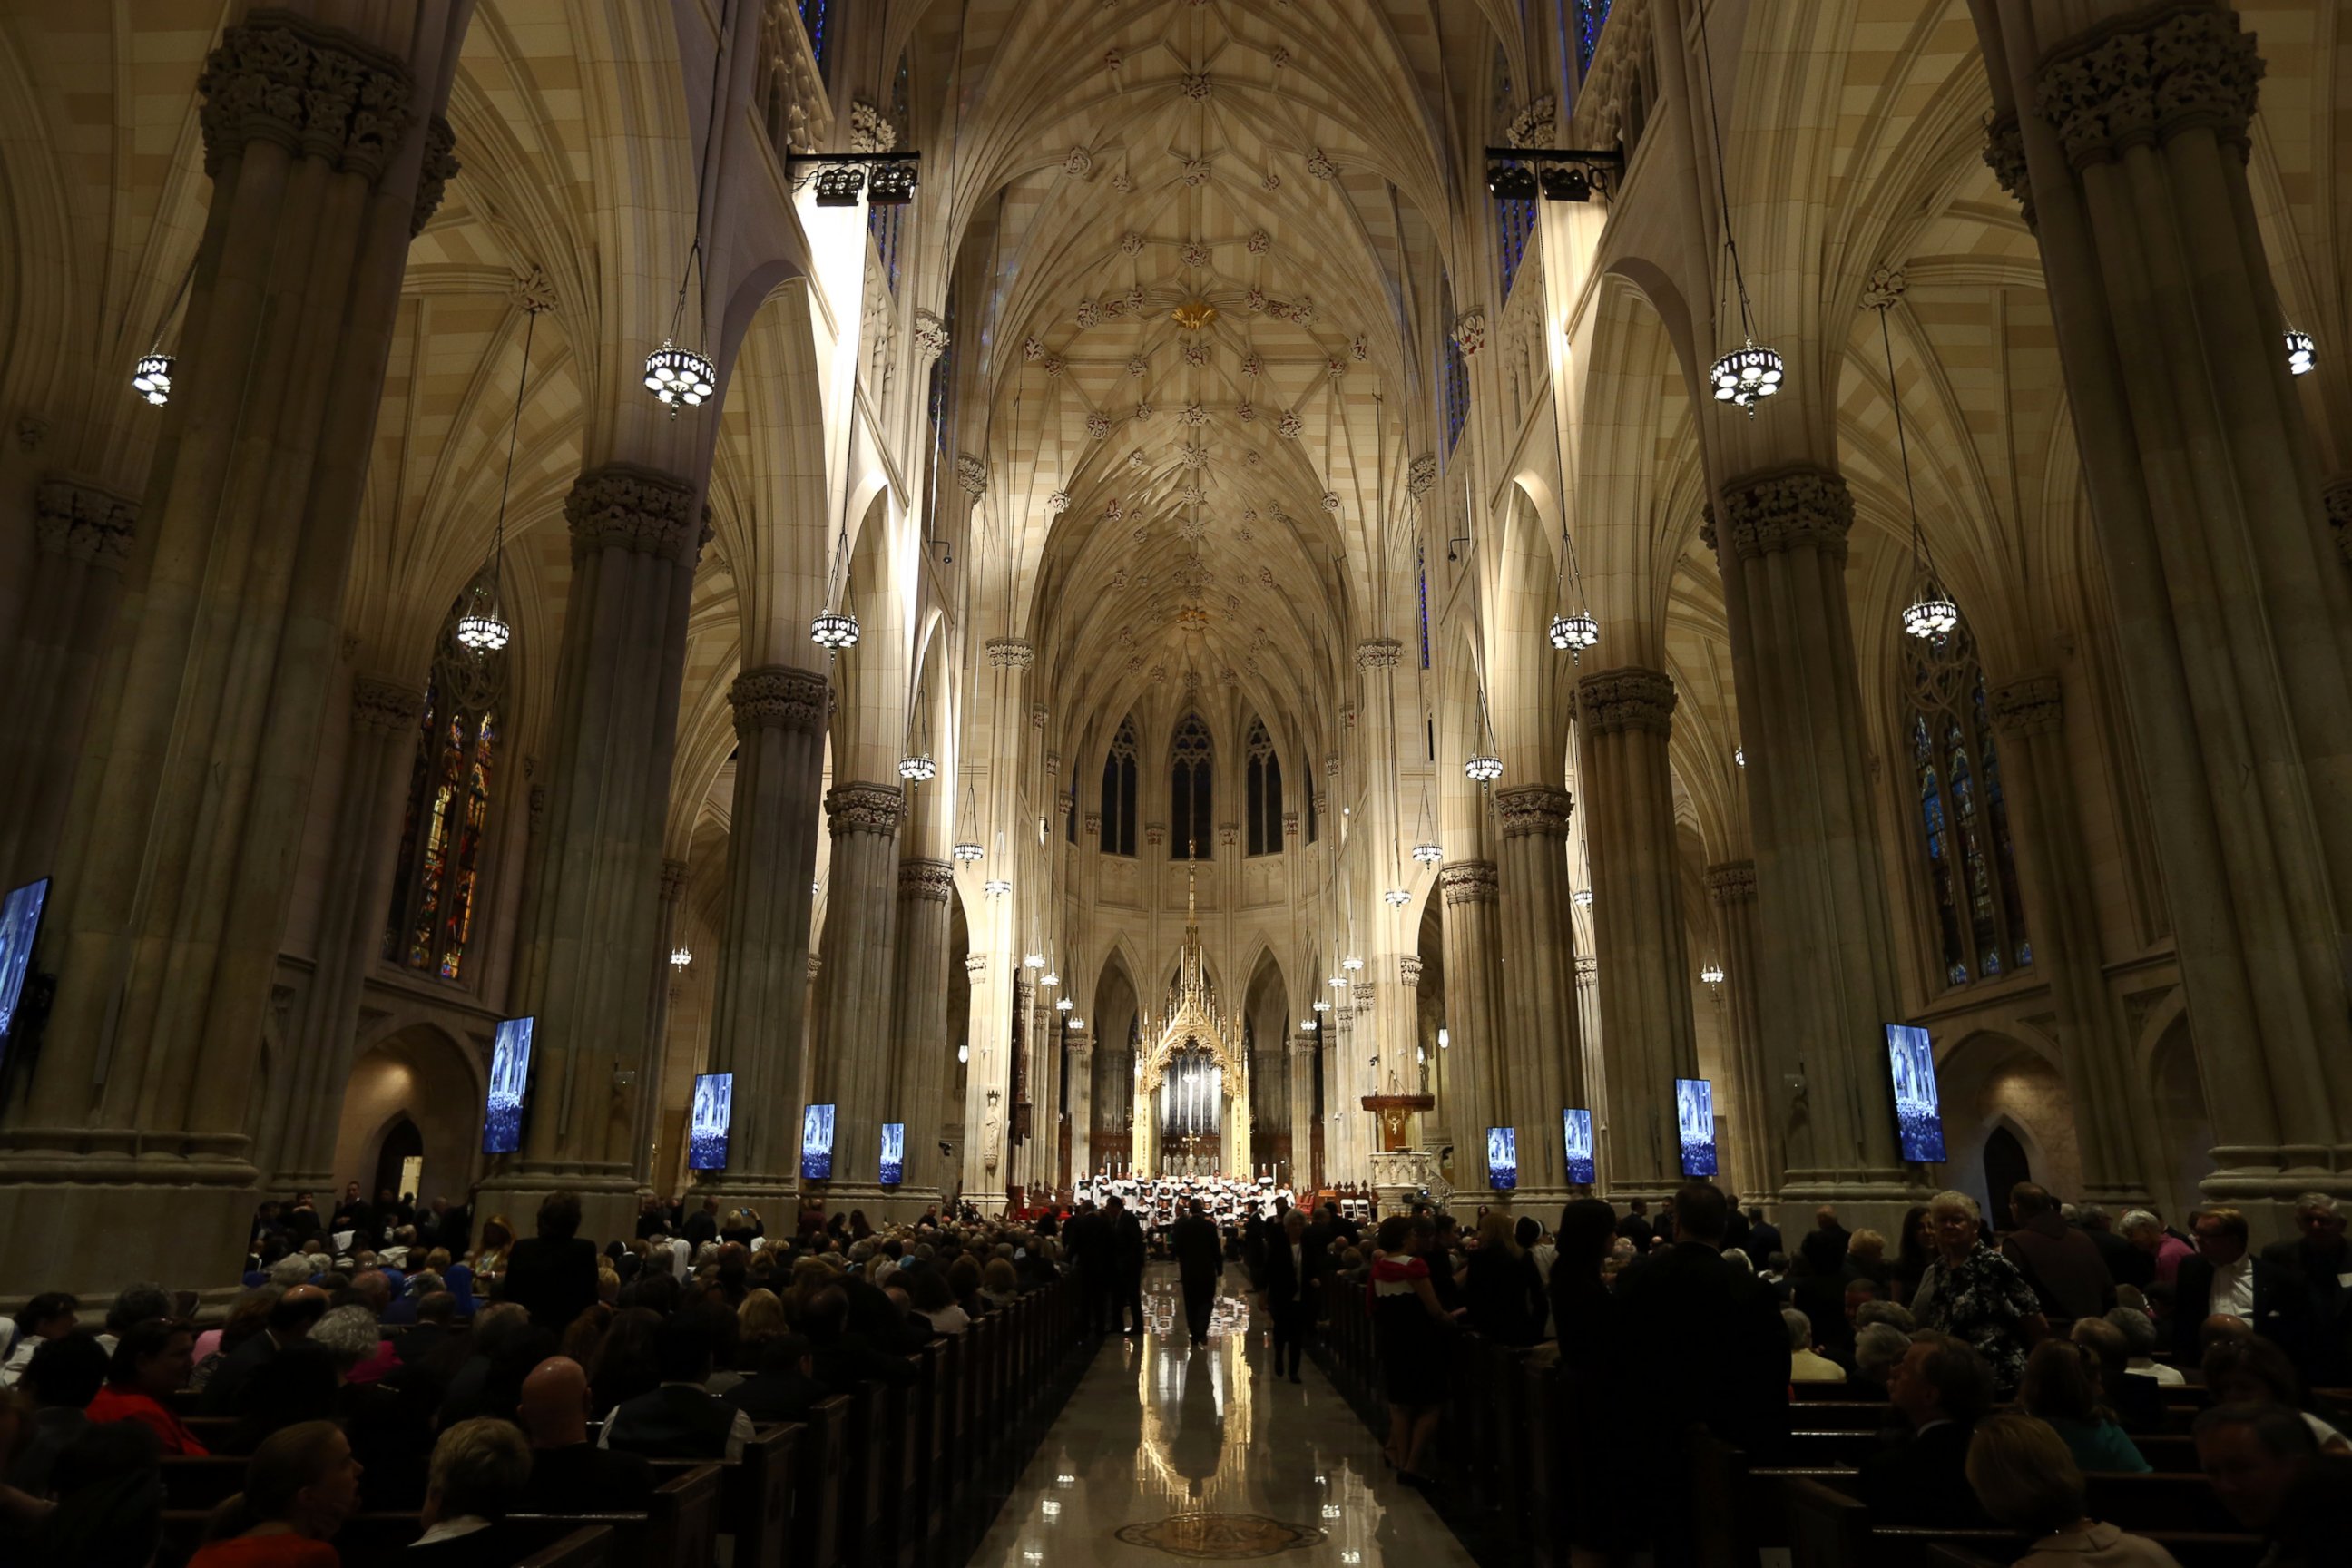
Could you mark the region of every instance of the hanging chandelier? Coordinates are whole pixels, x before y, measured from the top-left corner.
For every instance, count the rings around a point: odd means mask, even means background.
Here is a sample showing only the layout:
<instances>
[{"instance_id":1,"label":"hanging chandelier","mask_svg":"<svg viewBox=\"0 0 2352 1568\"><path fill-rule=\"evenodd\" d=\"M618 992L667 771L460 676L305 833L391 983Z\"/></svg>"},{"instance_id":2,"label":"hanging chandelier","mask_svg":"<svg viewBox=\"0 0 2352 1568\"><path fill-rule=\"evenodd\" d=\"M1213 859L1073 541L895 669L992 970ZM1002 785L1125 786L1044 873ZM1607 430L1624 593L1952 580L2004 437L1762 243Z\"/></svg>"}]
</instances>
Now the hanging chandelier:
<instances>
[{"instance_id":1,"label":"hanging chandelier","mask_svg":"<svg viewBox=\"0 0 2352 1568\"><path fill-rule=\"evenodd\" d=\"M535 303L526 306L527 326L514 410L510 421L509 437L490 558L469 591L470 604L457 620L454 635L459 643L479 655L504 649L511 639L511 626L502 614L503 525L511 487L511 474L519 437L520 418L525 400L537 314L541 307Z\"/></svg>"},{"instance_id":2,"label":"hanging chandelier","mask_svg":"<svg viewBox=\"0 0 2352 1568\"><path fill-rule=\"evenodd\" d=\"M1572 895L1573 900L1579 908L1590 908L1594 900L1594 892L1589 885L1576 889Z\"/></svg>"},{"instance_id":3,"label":"hanging chandelier","mask_svg":"<svg viewBox=\"0 0 2352 1568\"><path fill-rule=\"evenodd\" d=\"M2290 375L2300 377L2312 372L2315 367L2315 342L2310 333L2290 329L2284 334Z\"/></svg>"},{"instance_id":4,"label":"hanging chandelier","mask_svg":"<svg viewBox=\"0 0 2352 1568\"><path fill-rule=\"evenodd\" d=\"M1411 858L1421 866L1434 868L1444 859L1444 850L1433 831L1429 793L1424 784L1415 842L1411 850Z\"/></svg>"},{"instance_id":5,"label":"hanging chandelier","mask_svg":"<svg viewBox=\"0 0 2352 1568\"><path fill-rule=\"evenodd\" d=\"M1711 961L1702 969L1699 977L1702 983L1711 986L1718 985L1725 980L1725 973L1719 965Z\"/></svg>"},{"instance_id":6,"label":"hanging chandelier","mask_svg":"<svg viewBox=\"0 0 2352 1568\"><path fill-rule=\"evenodd\" d=\"M1010 881L1003 879L991 879L983 883L983 891L986 896L992 898L1000 897L1010 893L1013 885Z\"/></svg>"},{"instance_id":7,"label":"hanging chandelier","mask_svg":"<svg viewBox=\"0 0 2352 1568\"><path fill-rule=\"evenodd\" d=\"M917 784L929 782L937 775L936 764L927 752L917 752L903 758L898 766L900 777Z\"/></svg>"},{"instance_id":8,"label":"hanging chandelier","mask_svg":"<svg viewBox=\"0 0 2352 1568\"><path fill-rule=\"evenodd\" d=\"M1952 630L1959 621L1958 608L1941 586L1916 510L1914 487L1907 455L1907 439L1886 318L1893 302L1891 295L1877 306L1881 317L1882 342L1889 380L1889 396L1893 404L1911 530L1915 587L1914 595L1900 615L1905 633L1914 638L1927 639L1939 637Z\"/></svg>"},{"instance_id":9,"label":"hanging chandelier","mask_svg":"<svg viewBox=\"0 0 2352 1568\"><path fill-rule=\"evenodd\" d=\"M1391 888L1382 894L1385 902L1393 908L1401 908L1410 903L1412 897L1411 891L1403 888Z\"/></svg>"},{"instance_id":10,"label":"hanging chandelier","mask_svg":"<svg viewBox=\"0 0 2352 1568\"><path fill-rule=\"evenodd\" d=\"M1318 997L1312 1003L1312 1010L1318 1015L1329 1012L1331 1004Z\"/></svg>"},{"instance_id":11,"label":"hanging chandelier","mask_svg":"<svg viewBox=\"0 0 2352 1568\"><path fill-rule=\"evenodd\" d=\"M161 406L168 403L172 386L172 374L175 361L173 355L156 352L141 357L135 363L132 383L135 391L150 405Z\"/></svg>"},{"instance_id":12,"label":"hanging chandelier","mask_svg":"<svg viewBox=\"0 0 2352 1568\"><path fill-rule=\"evenodd\" d=\"M828 584L827 605L832 607L814 618L811 627L812 642L835 653L856 646L860 634L856 618L841 602L845 584L847 559L845 521L839 531Z\"/></svg>"},{"instance_id":13,"label":"hanging chandelier","mask_svg":"<svg viewBox=\"0 0 2352 1568\"><path fill-rule=\"evenodd\" d=\"M669 963L675 968L683 969L691 964L692 955L687 945L681 944L673 949L669 955Z\"/></svg>"},{"instance_id":14,"label":"hanging chandelier","mask_svg":"<svg viewBox=\"0 0 2352 1568\"><path fill-rule=\"evenodd\" d=\"M1310 1017L1299 1020L1298 1027L1302 1032L1312 1033L1317 1031L1319 1026L1315 1018Z\"/></svg>"},{"instance_id":15,"label":"hanging chandelier","mask_svg":"<svg viewBox=\"0 0 2352 1568\"><path fill-rule=\"evenodd\" d=\"M1023 963L1023 967L1031 970L1040 970L1045 967L1045 960L1042 952L1032 951L1025 954Z\"/></svg>"},{"instance_id":16,"label":"hanging chandelier","mask_svg":"<svg viewBox=\"0 0 2352 1568\"><path fill-rule=\"evenodd\" d=\"M1071 1012L1076 1007L1073 1000L1066 995L1057 999L1055 1005L1057 1010L1065 1014Z\"/></svg>"},{"instance_id":17,"label":"hanging chandelier","mask_svg":"<svg viewBox=\"0 0 2352 1568\"><path fill-rule=\"evenodd\" d=\"M1086 1019L1074 1017L1067 1020L1067 1029L1071 1032L1081 1032L1087 1027Z\"/></svg>"},{"instance_id":18,"label":"hanging chandelier","mask_svg":"<svg viewBox=\"0 0 2352 1568\"><path fill-rule=\"evenodd\" d=\"M1551 621L1549 633L1551 645L1555 649L1580 656L1581 651L1594 647L1600 638L1597 619L1584 610L1572 616L1556 615Z\"/></svg>"},{"instance_id":19,"label":"hanging chandelier","mask_svg":"<svg viewBox=\"0 0 2352 1568\"><path fill-rule=\"evenodd\" d=\"M715 365L700 352L677 346L673 339L666 339L662 346L648 355L645 365L644 384L675 418L683 406L698 406L715 392ZM680 307L682 312L684 291L682 287Z\"/></svg>"},{"instance_id":20,"label":"hanging chandelier","mask_svg":"<svg viewBox=\"0 0 2352 1568\"><path fill-rule=\"evenodd\" d=\"M1572 891L1572 900L1579 908L1591 908L1594 901L1591 873L1590 868L1589 847L1581 838L1579 845L1582 873L1582 884Z\"/></svg>"},{"instance_id":21,"label":"hanging chandelier","mask_svg":"<svg viewBox=\"0 0 2352 1568\"><path fill-rule=\"evenodd\" d=\"M1349 973L1360 972L1364 967L1363 960L1359 956L1351 954L1342 960L1342 971Z\"/></svg>"},{"instance_id":22,"label":"hanging chandelier","mask_svg":"<svg viewBox=\"0 0 2352 1568\"><path fill-rule=\"evenodd\" d=\"M962 830L950 850L951 858L961 865L970 865L982 859L984 853L982 846L977 841L974 830L977 816L975 793L972 786L968 784L962 816Z\"/></svg>"},{"instance_id":23,"label":"hanging chandelier","mask_svg":"<svg viewBox=\"0 0 2352 1568\"><path fill-rule=\"evenodd\" d=\"M1468 758L1464 764L1465 776L1472 781L1484 784L1492 783L1501 776L1503 770L1501 759L1488 752L1480 752Z\"/></svg>"},{"instance_id":24,"label":"hanging chandelier","mask_svg":"<svg viewBox=\"0 0 2352 1568\"><path fill-rule=\"evenodd\" d=\"M1755 341L1753 311L1738 254L1728 199L1728 180L1712 75L1711 50L1706 36L1706 6L1700 6L1698 18L1699 53L1704 72L1712 144L1717 169L1719 209L1723 226L1725 248L1737 297L1743 338L1742 345L1717 359L1708 372L1715 400L1738 405L1752 418L1757 404L1780 391L1785 376L1785 362L1774 350Z\"/></svg>"}]
</instances>

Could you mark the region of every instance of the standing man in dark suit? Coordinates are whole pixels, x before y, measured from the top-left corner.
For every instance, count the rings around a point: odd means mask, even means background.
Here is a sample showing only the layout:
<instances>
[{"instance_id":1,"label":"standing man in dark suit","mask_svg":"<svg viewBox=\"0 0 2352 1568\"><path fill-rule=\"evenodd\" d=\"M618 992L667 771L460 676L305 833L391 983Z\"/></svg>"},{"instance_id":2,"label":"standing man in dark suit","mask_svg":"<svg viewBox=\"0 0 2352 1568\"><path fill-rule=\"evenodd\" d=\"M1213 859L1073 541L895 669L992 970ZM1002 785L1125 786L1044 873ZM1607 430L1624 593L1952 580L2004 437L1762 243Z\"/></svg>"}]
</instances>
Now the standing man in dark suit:
<instances>
[{"instance_id":1,"label":"standing man in dark suit","mask_svg":"<svg viewBox=\"0 0 2352 1568\"><path fill-rule=\"evenodd\" d=\"M1112 1286L1116 1238L1108 1217L1087 1199L1066 1226L1063 1241L1078 1279L1084 1319L1088 1334L1118 1331L1118 1298Z\"/></svg>"},{"instance_id":2,"label":"standing man in dark suit","mask_svg":"<svg viewBox=\"0 0 2352 1568\"><path fill-rule=\"evenodd\" d=\"M677 1232L689 1245L690 1248L698 1249L703 1243L719 1238L718 1201L716 1197L705 1196L696 1212L686 1216Z\"/></svg>"},{"instance_id":3,"label":"standing man in dark suit","mask_svg":"<svg viewBox=\"0 0 2352 1568\"><path fill-rule=\"evenodd\" d=\"M1772 1254L1785 1252L1781 1232L1776 1226L1767 1221L1760 1207L1750 1207L1747 1212L1749 1226L1747 1247L1751 1260L1761 1273Z\"/></svg>"},{"instance_id":4,"label":"standing man in dark suit","mask_svg":"<svg viewBox=\"0 0 2352 1568\"><path fill-rule=\"evenodd\" d=\"M2280 1342L2295 1362L2307 1387L2337 1387L2352 1382L2352 1243L2347 1243L2347 1220L2335 1198L2313 1192L2299 1196L2294 1213L2300 1237L2273 1243L2263 1249L2259 1261L2268 1318L2261 1329Z\"/></svg>"},{"instance_id":5,"label":"standing man in dark suit","mask_svg":"<svg viewBox=\"0 0 2352 1568\"><path fill-rule=\"evenodd\" d=\"M1193 1347L1204 1346L1223 1264L1223 1251L1215 1226L1206 1216L1199 1198L1190 1199L1182 1215L1169 1228L1169 1250L1178 1265L1187 1327Z\"/></svg>"},{"instance_id":6,"label":"standing man in dark suit","mask_svg":"<svg viewBox=\"0 0 2352 1568\"><path fill-rule=\"evenodd\" d=\"M1112 1320L1114 1330L1131 1337L1140 1337L1145 1329L1140 1302L1140 1285L1146 1254L1146 1242L1139 1219L1127 1209L1123 1197L1114 1195L1109 1201L1109 1225L1112 1236L1110 1288L1113 1293Z\"/></svg>"},{"instance_id":7,"label":"standing man in dark suit","mask_svg":"<svg viewBox=\"0 0 2352 1568\"><path fill-rule=\"evenodd\" d=\"M2010 1209L2016 1226L2003 1240L2001 1249L2038 1294L2046 1318L2070 1321L2101 1316L2115 1305L2115 1283L2098 1247L2086 1234L2065 1224L2057 1199L2036 1184L2020 1182L2010 1191Z\"/></svg>"},{"instance_id":8,"label":"standing man in dark suit","mask_svg":"<svg viewBox=\"0 0 2352 1568\"><path fill-rule=\"evenodd\" d=\"M1266 1241L1262 1268L1263 1289L1272 1320L1273 1351L1272 1371L1280 1375L1286 1370L1290 1382L1300 1383L1299 1367L1304 1343L1316 1320L1323 1280L1331 1268L1329 1254L1311 1238L1303 1215L1293 1208L1283 1213L1281 1229Z\"/></svg>"},{"instance_id":9,"label":"standing man in dark suit","mask_svg":"<svg viewBox=\"0 0 2352 1568\"><path fill-rule=\"evenodd\" d=\"M536 1218L536 1236L515 1243L500 1287L500 1300L524 1306L533 1325L559 1334L598 1299L598 1256L594 1242L577 1236L583 1211L577 1195L567 1191L557 1191L542 1201Z\"/></svg>"},{"instance_id":10,"label":"standing man in dark suit","mask_svg":"<svg viewBox=\"0 0 2352 1568\"><path fill-rule=\"evenodd\" d=\"M1681 1434L1695 1423L1765 1465L1784 1446L1790 1427L1789 1394L1790 1354L1787 1329L1773 1296L1759 1278L1723 1259L1719 1245L1728 1210L1722 1193L1709 1183L1696 1180L1677 1190L1672 1201L1673 1242L1626 1266L1614 1289L1627 1332L1625 1363L1651 1370L1646 1394L1631 1411L1639 1471L1654 1476L1675 1474L1682 1467Z\"/></svg>"}]
</instances>

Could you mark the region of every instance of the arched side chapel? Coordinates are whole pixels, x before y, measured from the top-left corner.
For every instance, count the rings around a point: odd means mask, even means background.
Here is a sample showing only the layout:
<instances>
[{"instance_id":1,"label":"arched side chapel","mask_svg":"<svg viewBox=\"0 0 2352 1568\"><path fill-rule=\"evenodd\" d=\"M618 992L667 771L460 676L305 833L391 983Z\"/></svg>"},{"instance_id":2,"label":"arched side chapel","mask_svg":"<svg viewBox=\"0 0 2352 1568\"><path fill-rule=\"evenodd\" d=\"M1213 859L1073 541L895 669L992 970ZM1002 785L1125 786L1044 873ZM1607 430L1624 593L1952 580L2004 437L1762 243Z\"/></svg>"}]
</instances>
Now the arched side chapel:
<instances>
[{"instance_id":1,"label":"arched side chapel","mask_svg":"<svg viewBox=\"0 0 2352 1568\"><path fill-rule=\"evenodd\" d=\"M2344 16L2310 0L2144 6L1775 0L1339 0L1320 8L785 1L714 8L441 0L373 11L213 0L149 16L37 4L1 18L1 266L0 632L22 699L0 712L0 885L48 884L0 1089L0 1291L112 1288L109 1259L163 1247L230 1259L256 1196L374 1180L387 1129L414 1127L424 1189L517 1214L562 1185L619 1235L638 1193L698 1185L778 1216L799 1193L879 1213L1039 1202L1085 1172L1159 1165L1171 1058L1215 1068L1190 1153L1302 1185L1431 1186L1549 1217L1570 1190L1560 1113L1591 1111L1600 1192L1653 1198L1683 1178L1676 1079L1709 1082L1719 1181L1766 1205L1833 1202L1868 1220L2020 1159L2077 1199L2184 1208L2351 1188L2352 369ZM1901 1158L1883 1030L1930 1031L1956 1149L1941 1169ZM478 1152L489 1040L518 1016L537 1020L521 1149ZM920 154L909 205L821 202L805 153ZM1486 148L1598 150L1583 201L1493 194ZM694 1079L735 1075L728 1166L685 1169ZM366 83L381 116L324 94L280 122L269 75L299 57ZM1715 396L1714 364L1753 339L1785 375L1750 414ZM640 369L667 342L708 356L710 396L665 407ZM831 1175L803 1173L809 1107L831 1107ZM1367 1097L1423 1098L1392 1151ZM1934 589L1958 614L1932 640L1903 624ZM162 405L129 384L146 353L171 357ZM1516 1134L1515 1186L1487 1169L1490 1128ZM882 1184L883 1128L904 1131L901 1179ZM505 638L484 653L460 629L487 608Z\"/></svg>"}]
</instances>

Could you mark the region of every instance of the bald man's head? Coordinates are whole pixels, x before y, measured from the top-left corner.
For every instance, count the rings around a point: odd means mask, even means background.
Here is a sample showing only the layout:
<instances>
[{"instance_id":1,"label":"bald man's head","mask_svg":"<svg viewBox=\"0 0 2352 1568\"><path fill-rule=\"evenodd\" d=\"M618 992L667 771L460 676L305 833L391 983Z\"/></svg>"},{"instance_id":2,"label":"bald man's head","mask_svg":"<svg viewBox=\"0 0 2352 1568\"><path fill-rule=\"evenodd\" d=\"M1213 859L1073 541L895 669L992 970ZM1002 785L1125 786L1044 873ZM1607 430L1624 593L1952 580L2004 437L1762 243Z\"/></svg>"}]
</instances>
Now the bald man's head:
<instances>
[{"instance_id":1,"label":"bald man's head","mask_svg":"<svg viewBox=\"0 0 2352 1568\"><path fill-rule=\"evenodd\" d=\"M583 1368L576 1360L560 1355L547 1358L537 1364L523 1381L516 1418L530 1436L533 1448L554 1448L585 1442L590 1384Z\"/></svg>"}]
</instances>

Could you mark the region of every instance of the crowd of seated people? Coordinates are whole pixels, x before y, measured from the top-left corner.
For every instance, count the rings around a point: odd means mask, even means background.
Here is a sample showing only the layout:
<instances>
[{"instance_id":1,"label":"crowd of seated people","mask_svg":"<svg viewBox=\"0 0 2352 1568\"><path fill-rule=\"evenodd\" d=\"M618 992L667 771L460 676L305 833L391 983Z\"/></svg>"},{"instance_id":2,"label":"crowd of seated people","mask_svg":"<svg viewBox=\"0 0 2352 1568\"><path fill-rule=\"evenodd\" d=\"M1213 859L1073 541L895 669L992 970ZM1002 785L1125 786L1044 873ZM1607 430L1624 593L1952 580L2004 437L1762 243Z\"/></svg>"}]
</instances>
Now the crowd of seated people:
<instances>
[{"instance_id":1,"label":"crowd of seated people","mask_svg":"<svg viewBox=\"0 0 2352 1568\"><path fill-rule=\"evenodd\" d=\"M1552 1237L1507 1231L1489 1212L1466 1237L1440 1215L1391 1216L1371 1245L1367 1308L1374 1373L1391 1405L1389 1458L1408 1479L1444 1491L1424 1473L1433 1455L1474 1450L1443 1436L1457 1376L1491 1375L1448 1347L1458 1332L1561 1372L1570 1427L1560 1436L1582 1505L1556 1515L1581 1550L1607 1554L1654 1546L1662 1561L1684 1561L1694 1539L1684 1443L1695 1423L1765 1468L1779 1465L1808 1397L1884 1402L1885 1432L1863 1439L1850 1485L1876 1525L1937 1530L2014 1530L2042 1538L2027 1563L2169 1563L2165 1548L2085 1511L2085 1479L2149 1475L2144 1436L2183 1442L2189 1406L2168 1406L2167 1392L2201 1384L2196 1454L2217 1498L2247 1531L2268 1542L2265 1567L2352 1561L2352 1530L2339 1524L2352 1445L2305 1400L2313 1387L2339 1387L2352 1320L2352 1268L2334 1201L2313 1194L2294 1206L2299 1238L2250 1252L2237 1210L2203 1209L2180 1238L2137 1209L2118 1227L2096 1206L2070 1207L2030 1183L2009 1194L2006 1226L1996 1231L1975 1199L1949 1191L1910 1211L1895 1246L1822 1208L1794 1243L1709 1184L1691 1183L1664 1205L1571 1201ZM1548 1302L1526 1312L1512 1283L1538 1243L1551 1250ZM1459 1409L1496 1408L1484 1384Z\"/></svg>"},{"instance_id":2,"label":"crowd of seated people","mask_svg":"<svg viewBox=\"0 0 2352 1568\"><path fill-rule=\"evenodd\" d=\"M162 1538L166 1457L246 1456L243 1489L209 1520L197 1568L332 1568L335 1535L356 1512L421 1514L424 1533L403 1557L415 1564L507 1564L517 1555L500 1523L509 1514L627 1511L653 1491L652 1460L735 1458L760 1426L804 1419L818 1401L871 1382L912 1383L910 1352L1061 1277L1052 1220L1033 1228L932 1213L915 1225L871 1228L861 1215L818 1216L784 1237L762 1236L755 1215L650 1205L635 1236L600 1248L582 1236L579 1200L561 1192L542 1203L528 1237L494 1215L469 1239L467 1211L439 1203L425 1214L359 1202L355 1186L327 1222L304 1198L258 1215L243 1290L202 1334L157 1285L127 1286L98 1331L70 1295L36 1295L10 1325L0 1399L0 1562L149 1564Z\"/></svg>"}]
</instances>

